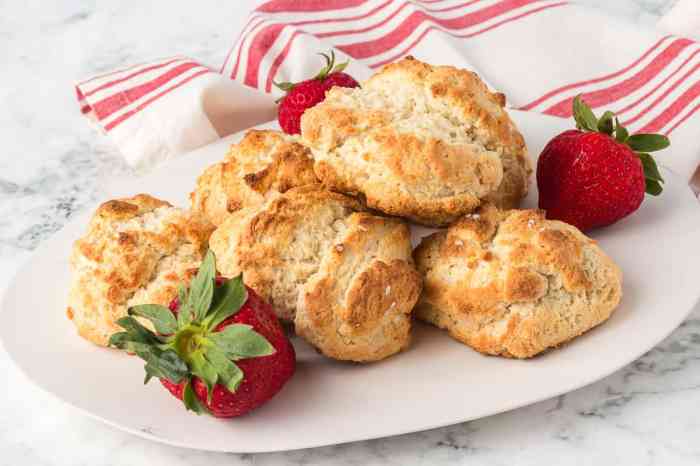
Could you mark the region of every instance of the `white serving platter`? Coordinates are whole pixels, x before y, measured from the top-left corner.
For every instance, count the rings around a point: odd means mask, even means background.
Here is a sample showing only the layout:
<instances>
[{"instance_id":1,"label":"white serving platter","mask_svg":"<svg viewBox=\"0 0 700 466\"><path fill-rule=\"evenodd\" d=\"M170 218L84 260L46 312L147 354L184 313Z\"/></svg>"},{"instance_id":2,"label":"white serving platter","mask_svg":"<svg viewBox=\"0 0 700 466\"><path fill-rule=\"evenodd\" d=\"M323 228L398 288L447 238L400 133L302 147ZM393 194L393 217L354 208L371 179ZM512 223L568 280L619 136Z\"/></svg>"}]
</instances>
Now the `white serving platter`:
<instances>
[{"instance_id":1,"label":"white serving platter","mask_svg":"<svg viewBox=\"0 0 700 466\"><path fill-rule=\"evenodd\" d=\"M522 361L483 356L458 343L439 330L417 323L411 349L383 362L367 365L340 363L323 358L302 341L293 339L299 356L297 374L275 399L250 415L227 421L187 413L182 406L155 381L143 387L143 361L111 350L99 348L79 338L64 313L69 278L68 259L72 243L84 230L89 213L78 217L40 246L16 275L2 301L0 339L13 360L34 383L84 413L139 436L182 447L229 452L256 452L298 449L381 437L429 429L491 415L562 394L599 380L642 355L675 329L692 309L700 294L696 271L700 258L700 207L683 178L664 170L667 181L662 197L647 199L637 214L592 235L619 264L625 274L623 304L608 322L566 346L534 359ZM184 207L197 175L208 165L222 158L229 144L241 135L233 135L164 165L143 178L123 179L107 189L106 198L147 192ZM533 159L551 137L570 126L569 122L534 114L512 111L512 115L525 136ZM661 158L671 157L685 148L672 146ZM535 205L536 190L534 185L525 206Z\"/></svg>"}]
</instances>

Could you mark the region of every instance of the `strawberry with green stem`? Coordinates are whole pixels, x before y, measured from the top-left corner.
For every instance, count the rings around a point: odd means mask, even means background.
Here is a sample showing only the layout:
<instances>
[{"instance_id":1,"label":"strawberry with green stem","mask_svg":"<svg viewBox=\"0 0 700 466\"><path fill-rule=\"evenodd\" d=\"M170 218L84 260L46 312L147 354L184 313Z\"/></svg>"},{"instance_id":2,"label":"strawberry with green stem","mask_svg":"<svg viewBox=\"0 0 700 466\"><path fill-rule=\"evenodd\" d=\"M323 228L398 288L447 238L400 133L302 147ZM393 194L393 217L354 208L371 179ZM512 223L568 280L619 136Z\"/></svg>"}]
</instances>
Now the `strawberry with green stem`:
<instances>
[{"instance_id":1,"label":"strawberry with green stem","mask_svg":"<svg viewBox=\"0 0 700 466\"><path fill-rule=\"evenodd\" d=\"M314 77L298 83L285 82L273 84L287 94L278 100L279 105L278 112L278 121L283 131L288 134L300 134L300 119L305 110L312 107L325 99L325 92L334 86L345 87L358 87L359 83L351 76L344 71L350 62L335 64L335 53L331 50L330 54L319 53L325 60L326 64Z\"/></svg>"},{"instance_id":2,"label":"strawberry with green stem","mask_svg":"<svg viewBox=\"0 0 700 466\"><path fill-rule=\"evenodd\" d=\"M208 412L217 417L232 417L244 414L266 402L276 394L295 372L295 353L271 307L244 285L240 276L232 279L217 279L214 254L209 250L189 288L181 287L178 294L169 307L153 304L134 306L127 311L129 315L116 321L125 330L111 336L109 345L137 355L145 361L145 384L154 376L175 396L183 401L187 409L197 413ZM152 323L156 331L152 332L141 324L135 317L146 319Z\"/></svg>"},{"instance_id":3,"label":"strawberry with green stem","mask_svg":"<svg viewBox=\"0 0 700 466\"><path fill-rule=\"evenodd\" d=\"M537 180L539 195L539 207L546 210L548 218L561 220L574 225L584 231L612 224L637 210L643 201L645 193L655 196L661 194L664 181L650 152L661 150L671 145L668 138L664 135L639 133L631 135L621 124L613 112L607 111L598 119L591 109L577 96L573 102L573 112L577 129L566 131L554 137L546 146L538 159Z\"/></svg>"}]
</instances>

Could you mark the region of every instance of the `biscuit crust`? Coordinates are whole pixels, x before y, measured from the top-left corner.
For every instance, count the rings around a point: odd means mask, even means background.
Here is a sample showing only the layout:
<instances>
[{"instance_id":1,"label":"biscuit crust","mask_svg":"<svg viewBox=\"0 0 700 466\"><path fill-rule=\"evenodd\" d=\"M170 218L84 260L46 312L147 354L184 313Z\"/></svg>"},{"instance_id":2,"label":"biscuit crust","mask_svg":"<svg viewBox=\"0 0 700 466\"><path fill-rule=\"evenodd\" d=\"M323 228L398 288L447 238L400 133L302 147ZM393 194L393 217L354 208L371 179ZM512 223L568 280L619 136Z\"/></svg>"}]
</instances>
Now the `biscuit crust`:
<instances>
[{"instance_id":1,"label":"biscuit crust","mask_svg":"<svg viewBox=\"0 0 700 466\"><path fill-rule=\"evenodd\" d=\"M227 276L243 275L244 281L273 306L281 319L294 323L297 333L319 349L324 354L335 359L365 362L379 360L404 349L410 343L411 311L417 301L422 282L412 263L409 228L400 220L375 216L365 212L360 202L341 194L323 190L318 184L292 189L269 199L264 205L239 210L228 217L211 237L210 246L215 253L221 273Z\"/></svg>"},{"instance_id":2,"label":"biscuit crust","mask_svg":"<svg viewBox=\"0 0 700 466\"><path fill-rule=\"evenodd\" d=\"M208 167L198 178L196 188L190 195L192 209L203 214L213 225L219 225L229 213L245 207L261 204L271 192L284 192L293 187L318 182L313 170L313 163L308 150L281 132L269 130L249 130L240 142L231 146L223 161Z\"/></svg>"},{"instance_id":3,"label":"biscuit crust","mask_svg":"<svg viewBox=\"0 0 700 466\"><path fill-rule=\"evenodd\" d=\"M514 207L527 193L528 178L531 171L524 140L504 109L505 101L503 94L491 93L475 73L448 66L431 66L409 57L385 67L358 88L333 88L327 92L326 99L303 114L301 122L301 141L310 147L314 155L316 176L330 189L362 197L370 208L432 226L444 226L488 200L504 208Z\"/></svg>"},{"instance_id":4,"label":"biscuit crust","mask_svg":"<svg viewBox=\"0 0 700 466\"><path fill-rule=\"evenodd\" d=\"M152 303L166 305L177 295L177 286L188 279L198 267L207 248L207 240L214 227L200 216L173 207L168 203L145 194L140 194L131 198L112 200L104 203L97 209L90 222L86 234L74 243L70 261L72 276L67 314L82 337L98 345L107 346L110 335L121 330L114 322L125 315L129 307L139 304Z\"/></svg>"},{"instance_id":5,"label":"biscuit crust","mask_svg":"<svg viewBox=\"0 0 700 466\"><path fill-rule=\"evenodd\" d=\"M295 319L295 329L297 333L318 348L324 355L336 359L364 362L381 360L408 347L411 333L411 312L418 298L422 285L422 280L410 260L410 233L406 225L399 221L375 216L365 213L353 213L346 221L348 227L321 262L318 272L308 282L300 294Z\"/></svg>"},{"instance_id":6,"label":"biscuit crust","mask_svg":"<svg viewBox=\"0 0 700 466\"><path fill-rule=\"evenodd\" d=\"M415 311L418 318L447 330L451 336L482 353L518 358L529 358L547 349L561 345L607 320L618 305L622 296L622 274L614 262L590 239L573 226L557 221L546 220L541 210L518 210L502 211L491 205L484 205L474 214L465 216L446 230L426 237L413 253L417 266L425 281L424 290Z\"/></svg>"}]
</instances>

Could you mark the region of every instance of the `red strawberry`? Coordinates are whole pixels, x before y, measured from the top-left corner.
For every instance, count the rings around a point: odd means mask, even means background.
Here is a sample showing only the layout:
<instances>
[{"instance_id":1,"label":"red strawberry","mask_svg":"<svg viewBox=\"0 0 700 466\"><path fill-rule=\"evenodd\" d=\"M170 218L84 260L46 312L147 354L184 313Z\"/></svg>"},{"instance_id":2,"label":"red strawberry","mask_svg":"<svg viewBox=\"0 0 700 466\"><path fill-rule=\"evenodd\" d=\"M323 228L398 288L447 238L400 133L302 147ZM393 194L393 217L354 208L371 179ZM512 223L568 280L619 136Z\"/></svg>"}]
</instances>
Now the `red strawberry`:
<instances>
[{"instance_id":1,"label":"red strawberry","mask_svg":"<svg viewBox=\"0 0 700 466\"><path fill-rule=\"evenodd\" d=\"M300 119L305 110L324 100L326 91L334 86L345 87L359 87L358 81L342 71L347 67L348 62L335 65L335 56L332 50L330 55L322 54L327 63L315 77L295 84L288 82L274 84L287 94L279 101L278 120L283 131L288 134L300 134Z\"/></svg>"},{"instance_id":2,"label":"red strawberry","mask_svg":"<svg viewBox=\"0 0 700 466\"><path fill-rule=\"evenodd\" d=\"M654 160L648 152L664 149L670 144L666 136L654 134L635 134L631 137L612 112L606 111L599 120L581 98L575 97L573 107L577 129L566 131L556 136L548 143L539 157L537 169L537 181L539 193L539 208L546 210L548 218L560 220L571 224L583 231L612 224L637 210L644 199L645 192L655 196L661 193L663 180Z\"/></svg>"},{"instance_id":3,"label":"red strawberry","mask_svg":"<svg viewBox=\"0 0 700 466\"><path fill-rule=\"evenodd\" d=\"M109 345L134 353L146 361L146 383L154 376L176 397L183 401L187 409L200 413L209 411L214 417L228 418L242 415L263 404L279 392L295 372L295 352L279 323L271 307L243 283L240 276L230 280L215 278L215 257L209 251L189 289L181 289L178 296L168 307L150 304L131 307L128 316L116 321L125 331L112 335ZM157 333L144 328L132 315L151 320Z\"/></svg>"},{"instance_id":4,"label":"red strawberry","mask_svg":"<svg viewBox=\"0 0 700 466\"><path fill-rule=\"evenodd\" d=\"M346 87L350 88L359 87L359 84L353 77L346 73L342 72L332 72L323 82L325 90L328 90L335 86L342 87Z\"/></svg>"}]
</instances>

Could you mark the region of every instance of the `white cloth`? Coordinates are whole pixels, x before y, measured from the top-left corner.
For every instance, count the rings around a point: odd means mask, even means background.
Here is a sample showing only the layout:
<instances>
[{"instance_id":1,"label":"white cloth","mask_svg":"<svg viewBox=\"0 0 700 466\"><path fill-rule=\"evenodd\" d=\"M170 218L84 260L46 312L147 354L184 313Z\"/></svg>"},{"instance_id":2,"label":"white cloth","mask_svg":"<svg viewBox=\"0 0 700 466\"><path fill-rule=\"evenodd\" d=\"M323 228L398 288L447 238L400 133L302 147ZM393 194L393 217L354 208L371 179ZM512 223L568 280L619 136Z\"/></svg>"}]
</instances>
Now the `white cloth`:
<instances>
[{"instance_id":1,"label":"white cloth","mask_svg":"<svg viewBox=\"0 0 700 466\"><path fill-rule=\"evenodd\" d=\"M163 160L212 141L217 137L275 117L274 98L279 96L272 81L298 81L314 75L322 63L316 53L334 48L340 60L351 59L347 71L361 81L382 65L408 54L434 64L448 64L476 70L491 87L506 93L510 107L570 118L572 98L579 94L599 113L606 109L616 112L632 132L662 132L688 149L681 158L663 163L689 176L700 159L700 115L700 45L693 41L644 28L562 0L271 0L255 8L218 74L186 58L164 60L111 74L78 85L78 97L84 112L113 137L131 165L148 168ZM669 16L663 23L670 28L674 22ZM696 5L700 2L690 0L683 3Z\"/></svg>"},{"instance_id":2,"label":"white cloth","mask_svg":"<svg viewBox=\"0 0 700 466\"><path fill-rule=\"evenodd\" d=\"M700 40L700 1L696 0L678 0L673 6L661 19L658 25L659 29L677 35L688 37L696 40Z\"/></svg>"}]
</instances>

